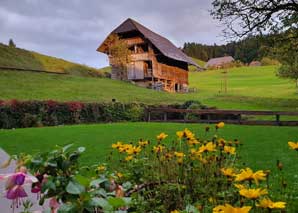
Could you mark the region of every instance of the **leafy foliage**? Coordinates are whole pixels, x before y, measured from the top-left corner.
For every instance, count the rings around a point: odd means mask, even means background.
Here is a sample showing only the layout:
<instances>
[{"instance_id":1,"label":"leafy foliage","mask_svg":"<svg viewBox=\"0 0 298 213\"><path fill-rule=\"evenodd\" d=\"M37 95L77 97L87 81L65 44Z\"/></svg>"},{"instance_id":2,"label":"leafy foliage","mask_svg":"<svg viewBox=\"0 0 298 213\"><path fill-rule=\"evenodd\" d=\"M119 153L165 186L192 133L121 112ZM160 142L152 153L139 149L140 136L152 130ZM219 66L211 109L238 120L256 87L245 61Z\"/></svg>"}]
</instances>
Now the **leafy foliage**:
<instances>
[{"instance_id":1,"label":"leafy foliage","mask_svg":"<svg viewBox=\"0 0 298 213\"><path fill-rule=\"evenodd\" d=\"M222 22L226 28L224 32L229 36L241 37L254 34L261 34L267 31L272 32L282 31L286 30L290 28L297 27L298 3L296 0L289 1L287 0L253 0L255 1L239 0L224 1L220 0L213 0L212 4L213 8L211 15Z\"/></svg>"},{"instance_id":2,"label":"leafy foliage","mask_svg":"<svg viewBox=\"0 0 298 213\"><path fill-rule=\"evenodd\" d=\"M63 147L59 147L51 152L40 153L31 157L26 156L26 160L25 164L30 171L35 173L41 185L41 196L39 202L41 206L48 198L50 201L50 207L54 210L58 208L58 213L79 212L102 212L113 211L129 204L130 200L115 195L115 189L116 185L109 179L106 177L107 174L100 173L96 166L86 167L81 167L78 162L80 155L85 151L85 147L80 147L74 150L72 148L72 143ZM57 207L51 206L52 199L57 203Z\"/></svg>"},{"instance_id":3,"label":"leafy foliage","mask_svg":"<svg viewBox=\"0 0 298 213\"><path fill-rule=\"evenodd\" d=\"M121 79L127 79L127 64L131 61L130 54L131 54L129 49L127 43L118 36L115 34L113 34L109 36L106 42L109 44L110 44L108 51L111 56L110 60L112 65L120 69L117 70L122 73L120 73Z\"/></svg>"}]
</instances>

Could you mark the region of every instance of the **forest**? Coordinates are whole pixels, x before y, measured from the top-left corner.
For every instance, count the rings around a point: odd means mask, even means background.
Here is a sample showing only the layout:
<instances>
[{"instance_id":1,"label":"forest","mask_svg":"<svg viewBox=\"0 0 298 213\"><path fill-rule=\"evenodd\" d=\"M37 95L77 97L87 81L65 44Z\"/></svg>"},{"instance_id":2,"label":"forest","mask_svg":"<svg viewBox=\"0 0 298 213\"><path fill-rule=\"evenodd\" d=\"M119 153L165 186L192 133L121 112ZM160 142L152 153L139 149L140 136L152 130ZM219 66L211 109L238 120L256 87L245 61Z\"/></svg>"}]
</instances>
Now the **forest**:
<instances>
[{"instance_id":1,"label":"forest","mask_svg":"<svg viewBox=\"0 0 298 213\"><path fill-rule=\"evenodd\" d=\"M207 62L210 58L220 57L228 55L233 57L238 60L244 63L249 63L255 60L260 60L264 57L268 57L274 58L274 51L273 47L276 42L276 35L265 35L261 36L259 35L257 36L248 36L247 38L237 41L228 42L227 44L221 45L214 44L212 45L208 45L192 42L188 42L184 43L183 50L186 54L192 57L200 59Z\"/></svg>"}]
</instances>

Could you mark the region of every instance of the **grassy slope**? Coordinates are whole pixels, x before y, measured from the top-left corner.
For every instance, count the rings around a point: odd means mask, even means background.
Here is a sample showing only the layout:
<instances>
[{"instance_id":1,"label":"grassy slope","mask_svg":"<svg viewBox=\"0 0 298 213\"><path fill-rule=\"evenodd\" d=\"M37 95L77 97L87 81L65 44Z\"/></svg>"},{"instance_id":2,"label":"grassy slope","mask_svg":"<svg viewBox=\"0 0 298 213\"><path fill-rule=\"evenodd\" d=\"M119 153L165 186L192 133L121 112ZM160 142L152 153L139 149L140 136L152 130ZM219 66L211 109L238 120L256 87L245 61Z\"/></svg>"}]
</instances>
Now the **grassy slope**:
<instances>
[{"instance_id":1,"label":"grassy slope","mask_svg":"<svg viewBox=\"0 0 298 213\"><path fill-rule=\"evenodd\" d=\"M92 164L105 160L106 155L109 153L111 144L119 140L125 142L136 141L141 138L155 140L155 135L163 131L171 135L166 141L171 141L175 136L175 132L186 127L195 132L199 137L204 138L204 127L207 125L189 124L153 123L118 123L114 124L107 124L87 125L67 126L40 128L9 130L0 130L0 146L11 154L23 152L30 153L35 153L41 151L51 150L56 144L63 145L73 143L77 146L85 146L87 150L82 160L84 164ZM297 152L288 149L287 141L297 141L297 127L283 127L261 126L247 126L227 125L216 134L231 140L237 138L244 144L241 150L241 155L246 165L255 169L268 169L275 171L275 164L277 159L281 161L284 165L284 172L290 180L294 180L294 176L298 169L298 164L293 164L293 159L297 159ZM212 136L212 131L209 136Z\"/></svg>"},{"instance_id":2,"label":"grassy slope","mask_svg":"<svg viewBox=\"0 0 298 213\"><path fill-rule=\"evenodd\" d=\"M70 74L82 76L92 76L92 74L100 72L100 70L83 65L75 63L70 62L65 60L54 57L48 56L34 52L18 48L11 48L6 45L0 43L0 66L14 67L19 68L25 68L30 69L41 70L70 73Z\"/></svg>"},{"instance_id":3,"label":"grassy slope","mask_svg":"<svg viewBox=\"0 0 298 213\"><path fill-rule=\"evenodd\" d=\"M228 94L220 92L221 87L222 75L220 70L191 73L189 77L190 83L190 87L197 87L199 92L186 94L171 94L162 92L158 92L135 86L129 83L109 79L87 78L76 76L66 75L62 76L23 72L0 71L0 99L22 99L20 100L37 99L42 100L47 99L51 99L63 101L71 100L90 101L110 101L113 97L120 101L127 102L135 101L149 103L175 103L193 99L198 100L210 106L217 106L218 108L241 109L285 110L298 110L298 96L295 92L295 86L289 81L284 79L280 79L275 76L276 67L246 67L230 69L228 76Z\"/></svg>"},{"instance_id":4,"label":"grassy slope","mask_svg":"<svg viewBox=\"0 0 298 213\"><path fill-rule=\"evenodd\" d=\"M204 67L206 63L206 62L196 58L192 58L192 60L196 62L197 64L203 68L204 68ZM193 72L198 70L197 69L195 66L190 65L189 67L189 71Z\"/></svg>"}]
</instances>

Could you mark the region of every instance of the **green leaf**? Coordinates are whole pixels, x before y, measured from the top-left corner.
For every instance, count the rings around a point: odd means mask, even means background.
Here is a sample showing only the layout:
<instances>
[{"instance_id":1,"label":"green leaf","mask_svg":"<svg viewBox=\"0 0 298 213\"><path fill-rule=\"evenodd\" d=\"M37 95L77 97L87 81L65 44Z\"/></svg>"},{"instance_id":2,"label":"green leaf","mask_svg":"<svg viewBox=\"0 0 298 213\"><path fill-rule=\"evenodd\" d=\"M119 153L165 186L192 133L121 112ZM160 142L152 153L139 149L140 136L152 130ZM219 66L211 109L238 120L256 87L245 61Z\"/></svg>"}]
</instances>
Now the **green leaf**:
<instances>
[{"instance_id":1,"label":"green leaf","mask_svg":"<svg viewBox=\"0 0 298 213\"><path fill-rule=\"evenodd\" d=\"M122 198L121 198L112 197L108 198L108 201L110 205L116 208L123 206L125 206L126 203L125 202Z\"/></svg>"},{"instance_id":2,"label":"green leaf","mask_svg":"<svg viewBox=\"0 0 298 213\"><path fill-rule=\"evenodd\" d=\"M132 188L132 183L128 181L122 184L122 185L125 191L127 191L127 190Z\"/></svg>"},{"instance_id":3,"label":"green leaf","mask_svg":"<svg viewBox=\"0 0 298 213\"><path fill-rule=\"evenodd\" d=\"M78 150L79 153L83 153L85 151L85 147L79 147Z\"/></svg>"},{"instance_id":4,"label":"green leaf","mask_svg":"<svg viewBox=\"0 0 298 213\"><path fill-rule=\"evenodd\" d=\"M44 192L49 189L53 190L54 192L56 189L56 185L50 178L46 183L42 185L42 192Z\"/></svg>"},{"instance_id":5,"label":"green leaf","mask_svg":"<svg viewBox=\"0 0 298 213\"><path fill-rule=\"evenodd\" d=\"M108 179L104 177L100 177L99 179L94 179L96 180L91 181L90 186L92 186L96 187L102 183L103 183L107 181L108 181Z\"/></svg>"},{"instance_id":6,"label":"green leaf","mask_svg":"<svg viewBox=\"0 0 298 213\"><path fill-rule=\"evenodd\" d=\"M91 205L93 206L100 207L104 208L110 205L107 200L102 198L95 197L91 199Z\"/></svg>"},{"instance_id":7,"label":"green leaf","mask_svg":"<svg viewBox=\"0 0 298 213\"><path fill-rule=\"evenodd\" d=\"M99 188L99 189L92 191L92 194L95 196L99 196L105 198L108 196L106 191L102 188Z\"/></svg>"},{"instance_id":8,"label":"green leaf","mask_svg":"<svg viewBox=\"0 0 298 213\"><path fill-rule=\"evenodd\" d=\"M66 187L66 191L70 194L80 194L84 192L85 191L85 187L79 184L78 182L70 181Z\"/></svg>"},{"instance_id":9,"label":"green leaf","mask_svg":"<svg viewBox=\"0 0 298 213\"><path fill-rule=\"evenodd\" d=\"M62 204L59 208L58 213L63 213L76 212L75 209L75 205L73 204Z\"/></svg>"},{"instance_id":10,"label":"green leaf","mask_svg":"<svg viewBox=\"0 0 298 213\"><path fill-rule=\"evenodd\" d=\"M90 183L90 179L81 175L77 174L79 175L76 175L74 179L80 184L86 187L88 187Z\"/></svg>"},{"instance_id":11,"label":"green leaf","mask_svg":"<svg viewBox=\"0 0 298 213\"><path fill-rule=\"evenodd\" d=\"M61 149L63 150L61 151L66 152L69 148L73 146L73 144L69 144L65 146Z\"/></svg>"},{"instance_id":12,"label":"green leaf","mask_svg":"<svg viewBox=\"0 0 298 213\"><path fill-rule=\"evenodd\" d=\"M132 198L128 197L122 197L123 201L125 202L125 206L129 206L131 204L132 200Z\"/></svg>"},{"instance_id":13,"label":"green leaf","mask_svg":"<svg viewBox=\"0 0 298 213\"><path fill-rule=\"evenodd\" d=\"M186 212L191 213L199 213L198 209L195 207L191 205L187 205L186 208Z\"/></svg>"}]
</instances>

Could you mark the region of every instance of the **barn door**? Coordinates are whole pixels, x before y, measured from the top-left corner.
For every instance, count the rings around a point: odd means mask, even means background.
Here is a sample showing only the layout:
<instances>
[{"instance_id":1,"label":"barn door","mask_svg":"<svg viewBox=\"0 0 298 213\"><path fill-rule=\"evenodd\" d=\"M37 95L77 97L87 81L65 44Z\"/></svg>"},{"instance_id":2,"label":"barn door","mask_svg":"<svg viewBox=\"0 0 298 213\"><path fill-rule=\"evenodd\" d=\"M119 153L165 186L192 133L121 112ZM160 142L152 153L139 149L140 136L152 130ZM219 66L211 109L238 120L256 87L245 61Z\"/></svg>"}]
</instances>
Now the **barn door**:
<instances>
[{"instance_id":1,"label":"barn door","mask_svg":"<svg viewBox=\"0 0 298 213\"><path fill-rule=\"evenodd\" d=\"M144 79L144 62L140 61L135 61L137 62L131 63L128 65L127 73L128 77L129 80L140 79Z\"/></svg>"},{"instance_id":2,"label":"barn door","mask_svg":"<svg viewBox=\"0 0 298 213\"><path fill-rule=\"evenodd\" d=\"M142 61L138 61L136 62L135 63L135 70L134 68L135 72L135 79L144 79L144 62Z\"/></svg>"}]
</instances>

